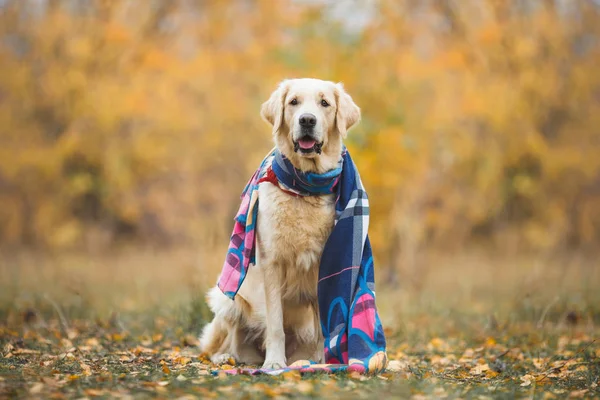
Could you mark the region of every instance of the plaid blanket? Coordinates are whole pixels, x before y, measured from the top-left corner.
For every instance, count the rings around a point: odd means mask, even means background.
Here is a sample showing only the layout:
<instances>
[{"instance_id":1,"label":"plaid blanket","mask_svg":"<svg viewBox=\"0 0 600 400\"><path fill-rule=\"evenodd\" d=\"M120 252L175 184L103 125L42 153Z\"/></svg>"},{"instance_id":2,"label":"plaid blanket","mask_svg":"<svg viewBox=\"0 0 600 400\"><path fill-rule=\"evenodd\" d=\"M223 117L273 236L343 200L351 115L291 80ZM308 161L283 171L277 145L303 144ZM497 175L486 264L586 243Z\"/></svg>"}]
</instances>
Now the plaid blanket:
<instances>
[{"instance_id":1,"label":"plaid blanket","mask_svg":"<svg viewBox=\"0 0 600 400\"><path fill-rule=\"evenodd\" d=\"M212 375L226 374L227 375L270 375L274 376L293 371L298 371L301 375L318 373L325 374L333 374L348 371L348 365L340 364L318 364L314 362L306 360L300 360L287 367L279 369L254 368L240 367L234 367L227 369L218 369L210 371Z\"/></svg>"},{"instance_id":2,"label":"plaid blanket","mask_svg":"<svg viewBox=\"0 0 600 400\"><path fill-rule=\"evenodd\" d=\"M368 199L357 170L348 151L344 148L337 168L323 174L305 173L296 169L286 157L276 149L268 155L248 183L242 194L242 202L235 219L235 224L225 262L217 285L225 295L233 299L241 286L250 265L255 263L255 232L258 213L258 185L263 182L271 182L292 195L307 196L334 193L336 197L336 218L333 230L325 245L320 264L318 286L318 298L322 331L325 341L325 361L329 364L347 364L347 369L367 373L381 372L387 364L385 337L375 304L373 257L368 236L369 210Z\"/></svg>"}]
</instances>

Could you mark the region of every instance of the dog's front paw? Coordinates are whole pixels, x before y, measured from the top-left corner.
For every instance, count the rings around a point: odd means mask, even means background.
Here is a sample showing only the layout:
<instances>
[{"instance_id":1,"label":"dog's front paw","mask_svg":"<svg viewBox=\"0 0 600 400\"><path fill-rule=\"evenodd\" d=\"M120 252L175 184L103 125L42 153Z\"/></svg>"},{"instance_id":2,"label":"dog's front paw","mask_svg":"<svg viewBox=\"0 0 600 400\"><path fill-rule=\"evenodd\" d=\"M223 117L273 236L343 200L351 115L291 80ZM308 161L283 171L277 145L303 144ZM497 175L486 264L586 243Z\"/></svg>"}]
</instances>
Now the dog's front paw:
<instances>
[{"instance_id":1,"label":"dog's front paw","mask_svg":"<svg viewBox=\"0 0 600 400\"><path fill-rule=\"evenodd\" d=\"M223 353L221 354L216 354L214 355L210 358L212 363L217 365L221 365L229 363L231 363L231 360L233 360L235 364L235 359L231 354L227 353Z\"/></svg>"},{"instance_id":2,"label":"dog's front paw","mask_svg":"<svg viewBox=\"0 0 600 400\"><path fill-rule=\"evenodd\" d=\"M278 360L273 361L269 360L266 360L264 363L262 368L269 369L279 369L284 368L286 367L286 363L284 360L276 361Z\"/></svg>"}]
</instances>

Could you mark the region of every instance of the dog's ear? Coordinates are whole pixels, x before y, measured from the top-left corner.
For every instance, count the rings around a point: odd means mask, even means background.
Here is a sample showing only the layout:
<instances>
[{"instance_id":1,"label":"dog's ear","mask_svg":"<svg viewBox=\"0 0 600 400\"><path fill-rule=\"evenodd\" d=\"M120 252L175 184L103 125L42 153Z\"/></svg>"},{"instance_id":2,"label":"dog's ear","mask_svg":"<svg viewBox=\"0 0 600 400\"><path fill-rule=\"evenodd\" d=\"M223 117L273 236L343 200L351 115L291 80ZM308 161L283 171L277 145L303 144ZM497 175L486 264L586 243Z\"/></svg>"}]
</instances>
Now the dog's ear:
<instances>
[{"instance_id":1,"label":"dog's ear","mask_svg":"<svg viewBox=\"0 0 600 400\"><path fill-rule=\"evenodd\" d=\"M347 131L359 121L361 116L360 109L354 102L349 94L345 91L342 83L335 84L335 95L337 104L336 115L336 126L343 139L347 137Z\"/></svg>"},{"instance_id":2,"label":"dog's ear","mask_svg":"<svg viewBox=\"0 0 600 400\"><path fill-rule=\"evenodd\" d=\"M284 104L285 98L289 89L288 81L284 80L279 84L278 88L274 91L266 102L262 104L261 113L262 118L273 126L273 135L277 134L283 123L284 111Z\"/></svg>"}]
</instances>

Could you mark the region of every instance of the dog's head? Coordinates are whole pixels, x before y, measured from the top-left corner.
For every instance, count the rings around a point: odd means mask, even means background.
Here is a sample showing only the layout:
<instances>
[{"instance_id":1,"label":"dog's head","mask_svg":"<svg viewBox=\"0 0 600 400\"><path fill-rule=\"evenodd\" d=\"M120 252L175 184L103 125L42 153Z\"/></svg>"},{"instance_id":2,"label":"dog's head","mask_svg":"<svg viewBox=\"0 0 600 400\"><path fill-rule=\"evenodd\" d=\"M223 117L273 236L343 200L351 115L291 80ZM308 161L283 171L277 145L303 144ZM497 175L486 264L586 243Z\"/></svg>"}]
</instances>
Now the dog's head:
<instances>
[{"instance_id":1,"label":"dog's head","mask_svg":"<svg viewBox=\"0 0 600 400\"><path fill-rule=\"evenodd\" d=\"M341 149L342 141L346 136L348 130L360 120L360 110L343 88L342 84L314 79L292 79L283 81L262 106L261 113L262 117L273 126L273 133L276 144L282 153L292 161L296 167L305 170L316 170L321 172L336 167Z\"/></svg>"}]
</instances>

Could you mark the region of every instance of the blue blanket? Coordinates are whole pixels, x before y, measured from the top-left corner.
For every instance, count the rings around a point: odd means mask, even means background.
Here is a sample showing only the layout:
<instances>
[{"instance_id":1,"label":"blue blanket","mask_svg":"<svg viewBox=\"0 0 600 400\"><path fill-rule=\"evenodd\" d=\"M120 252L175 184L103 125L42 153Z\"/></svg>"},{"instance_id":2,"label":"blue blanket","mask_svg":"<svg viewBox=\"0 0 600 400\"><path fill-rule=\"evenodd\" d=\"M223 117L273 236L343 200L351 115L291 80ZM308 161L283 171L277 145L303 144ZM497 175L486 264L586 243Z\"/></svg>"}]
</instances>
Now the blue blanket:
<instances>
[{"instance_id":1,"label":"blue blanket","mask_svg":"<svg viewBox=\"0 0 600 400\"><path fill-rule=\"evenodd\" d=\"M387 363L386 344L383 329L376 309L375 298L373 257L368 236L369 214L368 199L357 170L348 151L344 148L337 168L323 174L305 173L295 168L289 160L276 149L263 162L246 187L242 196L242 204L238 213L227 257L218 285L225 294L233 299L246 275L247 270L254 261L255 232L254 231L258 208L258 187L261 182L271 182L292 195L306 196L334 194L336 198L336 209L335 226L325 245L320 264L318 286L318 298L322 330L325 341L325 363L330 364L348 364L348 369L366 373L375 373L383 371Z\"/></svg>"}]
</instances>

